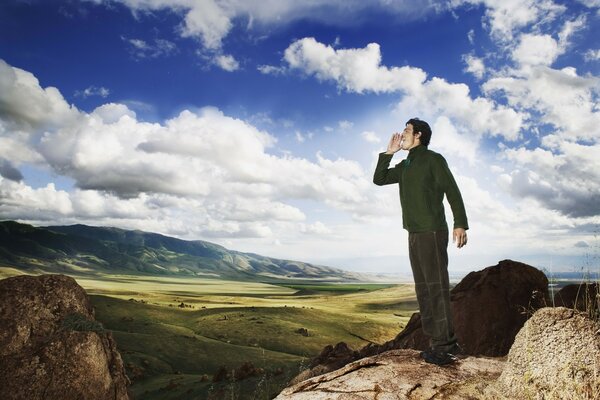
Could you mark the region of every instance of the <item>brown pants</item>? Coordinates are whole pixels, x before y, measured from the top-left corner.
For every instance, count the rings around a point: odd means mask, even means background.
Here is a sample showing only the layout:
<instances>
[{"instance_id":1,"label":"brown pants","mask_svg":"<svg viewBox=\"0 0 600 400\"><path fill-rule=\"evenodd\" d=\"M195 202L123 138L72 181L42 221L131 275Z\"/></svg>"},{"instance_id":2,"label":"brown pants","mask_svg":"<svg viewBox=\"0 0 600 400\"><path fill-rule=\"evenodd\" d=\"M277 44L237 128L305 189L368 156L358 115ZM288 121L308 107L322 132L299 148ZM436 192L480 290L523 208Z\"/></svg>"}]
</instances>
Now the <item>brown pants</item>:
<instances>
[{"instance_id":1,"label":"brown pants","mask_svg":"<svg viewBox=\"0 0 600 400\"><path fill-rule=\"evenodd\" d=\"M423 332L431 338L431 347L438 350L449 351L455 346L456 342L452 320L450 302L447 247L449 238L449 234L447 230L442 231L409 233L409 255L421 317Z\"/></svg>"}]
</instances>

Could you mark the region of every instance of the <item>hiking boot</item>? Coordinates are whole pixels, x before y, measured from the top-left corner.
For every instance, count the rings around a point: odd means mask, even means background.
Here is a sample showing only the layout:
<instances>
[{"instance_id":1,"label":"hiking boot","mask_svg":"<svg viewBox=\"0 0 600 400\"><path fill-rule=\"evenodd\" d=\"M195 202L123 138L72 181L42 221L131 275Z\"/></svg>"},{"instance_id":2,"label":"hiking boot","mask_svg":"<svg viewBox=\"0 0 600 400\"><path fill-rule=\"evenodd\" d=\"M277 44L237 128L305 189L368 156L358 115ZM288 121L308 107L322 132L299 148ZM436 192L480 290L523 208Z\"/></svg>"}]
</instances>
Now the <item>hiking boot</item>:
<instances>
[{"instance_id":1,"label":"hiking boot","mask_svg":"<svg viewBox=\"0 0 600 400\"><path fill-rule=\"evenodd\" d=\"M428 350L421 353L422 358L428 363L434 364L440 366L451 364L457 361L458 358L451 354L443 351L435 350Z\"/></svg>"}]
</instances>

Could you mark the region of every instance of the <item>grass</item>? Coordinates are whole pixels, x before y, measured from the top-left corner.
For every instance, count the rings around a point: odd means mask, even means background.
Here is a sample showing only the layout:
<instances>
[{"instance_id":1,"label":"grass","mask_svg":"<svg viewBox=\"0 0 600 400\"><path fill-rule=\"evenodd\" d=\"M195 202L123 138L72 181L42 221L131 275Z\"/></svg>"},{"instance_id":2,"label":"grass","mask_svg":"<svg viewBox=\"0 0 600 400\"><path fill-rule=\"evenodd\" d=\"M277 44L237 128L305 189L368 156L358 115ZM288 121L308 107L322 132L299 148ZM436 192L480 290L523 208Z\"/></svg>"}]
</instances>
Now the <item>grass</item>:
<instances>
[{"instance_id":1,"label":"grass","mask_svg":"<svg viewBox=\"0 0 600 400\"><path fill-rule=\"evenodd\" d=\"M96 318L104 329L112 332L132 383L131 389L135 398L151 399L271 399L327 345L343 341L356 350L370 342L382 343L393 338L406 324L417 307L413 285L365 284L317 284L285 282L280 285L198 278L160 277L119 275L73 276L87 291L96 311ZM241 380L233 378L247 361L257 373ZM0 268L0 278L21 274L18 270ZM220 369L227 376L217 383L212 380ZM80 321L76 319L72 325L77 329Z\"/></svg>"}]
</instances>

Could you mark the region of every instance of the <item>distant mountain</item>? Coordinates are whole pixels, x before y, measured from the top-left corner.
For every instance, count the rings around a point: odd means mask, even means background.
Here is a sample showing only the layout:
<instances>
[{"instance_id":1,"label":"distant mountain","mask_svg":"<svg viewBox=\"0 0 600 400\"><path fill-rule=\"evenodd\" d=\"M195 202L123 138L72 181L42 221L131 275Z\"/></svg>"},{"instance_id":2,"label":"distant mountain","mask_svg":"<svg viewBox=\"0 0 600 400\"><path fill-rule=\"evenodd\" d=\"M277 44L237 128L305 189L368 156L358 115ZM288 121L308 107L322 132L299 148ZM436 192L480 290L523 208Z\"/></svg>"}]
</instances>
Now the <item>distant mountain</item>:
<instances>
[{"instance_id":1,"label":"distant mountain","mask_svg":"<svg viewBox=\"0 0 600 400\"><path fill-rule=\"evenodd\" d=\"M83 225L37 227L12 221L1 221L0 226L0 266L8 266L31 272L92 274L101 273L195 276L254 281L279 281L283 279L314 279L340 281L358 281L359 275L335 268L296 261L284 260L229 250L219 245L204 241L186 241L154 233L126 230L109 227L95 227Z\"/></svg>"}]
</instances>

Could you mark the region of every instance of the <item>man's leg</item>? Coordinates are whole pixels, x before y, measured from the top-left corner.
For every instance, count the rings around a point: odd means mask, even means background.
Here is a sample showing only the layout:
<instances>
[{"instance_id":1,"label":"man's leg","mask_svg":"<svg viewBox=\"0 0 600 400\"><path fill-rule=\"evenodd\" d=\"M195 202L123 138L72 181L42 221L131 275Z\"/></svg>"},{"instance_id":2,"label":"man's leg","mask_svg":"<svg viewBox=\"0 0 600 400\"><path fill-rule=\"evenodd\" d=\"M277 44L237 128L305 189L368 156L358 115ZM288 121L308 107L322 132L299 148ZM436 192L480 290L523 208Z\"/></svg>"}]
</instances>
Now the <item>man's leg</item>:
<instances>
[{"instance_id":1,"label":"man's leg","mask_svg":"<svg viewBox=\"0 0 600 400\"><path fill-rule=\"evenodd\" d=\"M447 249L448 243L448 231L413 233L409 234L409 251L422 320L423 332L431 337L431 345L436 350L447 352L453 350L456 345L456 338L454 332L450 304Z\"/></svg>"},{"instance_id":2,"label":"man's leg","mask_svg":"<svg viewBox=\"0 0 600 400\"><path fill-rule=\"evenodd\" d=\"M421 251L420 251L423 233L409 233L409 258L414 280L415 288L421 319L422 328L424 333L431 338L434 333L433 328L433 322L431 302L428 285L423 270L423 263L421 259Z\"/></svg>"}]
</instances>

